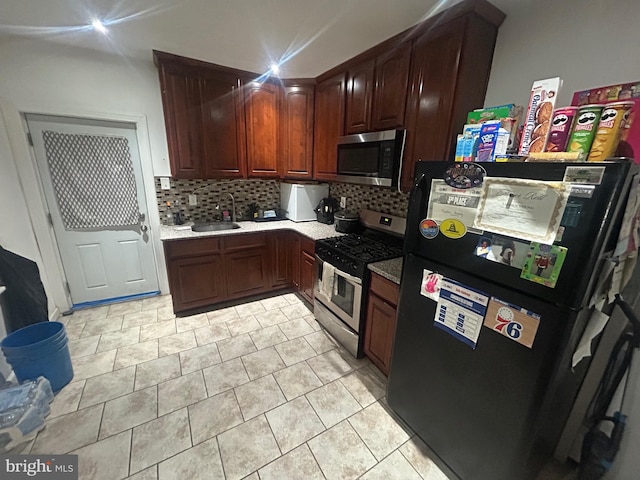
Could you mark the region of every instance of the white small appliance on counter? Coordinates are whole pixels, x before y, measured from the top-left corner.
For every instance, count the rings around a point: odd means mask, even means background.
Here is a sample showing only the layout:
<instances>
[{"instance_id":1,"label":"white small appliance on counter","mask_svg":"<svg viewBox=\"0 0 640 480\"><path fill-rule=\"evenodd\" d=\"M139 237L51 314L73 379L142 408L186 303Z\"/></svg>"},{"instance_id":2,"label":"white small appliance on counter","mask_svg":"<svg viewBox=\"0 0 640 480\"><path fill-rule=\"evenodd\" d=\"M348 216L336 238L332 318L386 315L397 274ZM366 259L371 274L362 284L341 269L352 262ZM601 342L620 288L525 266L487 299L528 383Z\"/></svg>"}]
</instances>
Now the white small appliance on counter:
<instances>
[{"instance_id":1,"label":"white small appliance on counter","mask_svg":"<svg viewBox=\"0 0 640 480\"><path fill-rule=\"evenodd\" d=\"M301 184L281 183L280 188L280 204L286 218L296 222L311 221L316 220L317 216L314 210L321 200L329 195L329 184Z\"/></svg>"}]
</instances>

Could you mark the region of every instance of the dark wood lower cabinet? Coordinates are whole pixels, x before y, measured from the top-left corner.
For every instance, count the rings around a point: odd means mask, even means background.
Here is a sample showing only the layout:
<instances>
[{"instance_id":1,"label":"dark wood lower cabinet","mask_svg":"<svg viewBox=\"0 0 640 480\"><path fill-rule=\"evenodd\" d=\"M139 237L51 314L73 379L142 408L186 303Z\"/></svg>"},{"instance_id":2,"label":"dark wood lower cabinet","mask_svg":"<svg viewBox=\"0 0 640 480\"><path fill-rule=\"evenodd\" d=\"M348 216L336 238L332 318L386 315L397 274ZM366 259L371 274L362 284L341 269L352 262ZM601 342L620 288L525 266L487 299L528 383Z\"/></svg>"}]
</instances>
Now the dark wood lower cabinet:
<instances>
[{"instance_id":1,"label":"dark wood lower cabinet","mask_svg":"<svg viewBox=\"0 0 640 480\"><path fill-rule=\"evenodd\" d=\"M300 289L300 282L301 260L301 236L292 232L291 237L292 246L291 244L291 253L292 257L291 261L292 267L292 283L294 288L299 291Z\"/></svg>"},{"instance_id":2,"label":"dark wood lower cabinet","mask_svg":"<svg viewBox=\"0 0 640 480\"><path fill-rule=\"evenodd\" d=\"M287 231L234 235L196 239L165 241L164 246L174 310L177 313L226 301L294 286L308 301L313 302L313 288L315 273L314 241L295 232Z\"/></svg>"},{"instance_id":3,"label":"dark wood lower cabinet","mask_svg":"<svg viewBox=\"0 0 640 480\"><path fill-rule=\"evenodd\" d=\"M269 250L271 257L270 267L271 279L271 285L274 289L291 285L292 281L292 256L293 234L285 231L283 232L275 232L269 236Z\"/></svg>"},{"instance_id":4,"label":"dark wood lower cabinet","mask_svg":"<svg viewBox=\"0 0 640 480\"><path fill-rule=\"evenodd\" d=\"M220 254L213 254L188 258L178 258L169 263L168 270L170 285L174 306L179 306L183 310L200 307L220 301L226 297L222 258Z\"/></svg>"},{"instance_id":5,"label":"dark wood lower cabinet","mask_svg":"<svg viewBox=\"0 0 640 480\"><path fill-rule=\"evenodd\" d=\"M304 298L312 304L314 296L313 291L315 280L315 242L305 237L301 237L300 242L300 276L299 291Z\"/></svg>"},{"instance_id":6,"label":"dark wood lower cabinet","mask_svg":"<svg viewBox=\"0 0 640 480\"><path fill-rule=\"evenodd\" d=\"M313 302L313 291L315 276L315 259L304 251L301 258L300 287L300 292L305 299L311 303Z\"/></svg>"},{"instance_id":7,"label":"dark wood lower cabinet","mask_svg":"<svg viewBox=\"0 0 640 480\"><path fill-rule=\"evenodd\" d=\"M396 311L399 287L395 284L373 273L369 294L365 329L364 352L375 365L386 375L389 371L396 325Z\"/></svg>"},{"instance_id":8,"label":"dark wood lower cabinet","mask_svg":"<svg viewBox=\"0 0 640 480\"><path fill-rule=\"evenodd\" d=\"M225 271L227 287L227 295L229 299L238 298L264 292L271 289L268 283L266 249L262 248L258 250L241 251L225 254Z\"/></svg>"}]
</instances>

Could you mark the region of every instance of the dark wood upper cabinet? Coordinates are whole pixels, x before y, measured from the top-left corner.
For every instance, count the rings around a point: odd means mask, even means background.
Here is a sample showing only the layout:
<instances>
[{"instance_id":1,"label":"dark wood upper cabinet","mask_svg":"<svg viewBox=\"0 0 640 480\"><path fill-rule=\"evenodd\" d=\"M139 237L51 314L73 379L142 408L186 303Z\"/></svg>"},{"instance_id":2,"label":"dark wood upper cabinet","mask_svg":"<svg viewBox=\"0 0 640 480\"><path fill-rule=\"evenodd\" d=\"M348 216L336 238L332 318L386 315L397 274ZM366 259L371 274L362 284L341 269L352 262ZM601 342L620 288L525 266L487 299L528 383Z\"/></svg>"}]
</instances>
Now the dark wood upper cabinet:
<instances>
[{"instance_id":1,"label":"dark wood upper cabinet","mask_svg":"<svg viewBox=\"0 0 640 480\"><path fill-rule=\"evenodd\" d=\"M251 81L245 86L247 153L248 177L279 177L278 159L279 147L279 86L267 82Z\"/></svg>"},{"instance_id":2,"label":"dark wood upper cabinet","mask_svg":"<svg viewBox=\"0 0 640 480\"><path fill-rule=\"evenodd\" d=\"M159 71L172 175L176 178L241 178L254 177L333 180L337 169L337 138L345 134L400 128L407 130L400 187L405 192L410 189L416 160L444 160L452 158L457 133L462 130L468 111L483 106L498 28L506 16L486 0L463 0L414 27L379 44L312 80L294 80L255 82L257 74L165 53L154 51L154 59Z\"/></svg>"},{"instance_id":3,"label":"dark wood upper cabinet","mask_svg":"<svg viewBox=\"0 0 640 480\"><path fill-rule=\"evenodd\" d=\"M200 111L199 82L196 72L190 69L168 63L159 63L161 94L163 105L171 169L172 173L179 178L202 178L202 126L200 118Z\"/></svg>"},{"instance_id":4,"label":"dark wood upper cabinet","mask_svg":"<svg viewBox=\"0 0 640 480\"><path fill-rule=\"evenodd\" d=\"M455 146L456 134L462 130L468 112L483 105L499 23L495 23L472 12L443 24L423 34L415 40L412 56L406 116L407 135L402 169L401 188L406 192L411 189L414 167L417 161L439 161L451 159ZM504 17L496 16L501 22Z\"/></svg>"},{"instance_id":5,"label":"dark wood upper cabinet","mask_svg":"<svg viewBox=\"0 0 640 480\"><path fill-rule=\"evenodd\" d=\"M203 178L241 178L246 176L246 150L245 117L242 78L232 73L212 70L201 73L201 104L203 128L202 139L204 147Z\"/></svg>"},{"instance_id":6,"label":"dark wood upper cabinet","mask_svg":"<svg viewBox=\"0 0 640 480\"><path fill-rule=\"evenodd\" d=\"M337 165L337 137L344 135L345 93L345 71L316 84L313 164L314 178L319 179L332 179L336 173Z\"/></svg>"},{"instance_id":7,"label":"dark wood upper cabinet","mask_svg":"<svg viewBox=\"0 0 640 480\"><path fill-rule=\"evenodd\" d=\"M349 69L347 78L346 97L346 124L345 129L347 134L363 133L371 130L370 121L373 95L374 77L375 60L371 59Z\"/></svg>"},{"instance_id":8,"label":"dark wood upper cabinet","mask_svg":"<svg viewBox=\"0 0 640 480\"><path fill-rule=\"evenodd\" d=\"M283 178L306 179L312 178L313 172L312 166L313 148L314 95L315 89L313 83L299 84L289 84L285 81L281 107L281 158L282 166L281 173Z\"/></svg>"},{"instance_id":9,"label":"dark wood upper cabinet","mask_svg":"<svg viewBox=\"0 0 640 480\"><path fill-rule=\"evenodd\" d=\"M378 56L376 60L373 104L371 118L371 130L384 130L404 127L407 88L411 55L411 42L406 42L397 48Z\"/></svg>"}]
</instances>

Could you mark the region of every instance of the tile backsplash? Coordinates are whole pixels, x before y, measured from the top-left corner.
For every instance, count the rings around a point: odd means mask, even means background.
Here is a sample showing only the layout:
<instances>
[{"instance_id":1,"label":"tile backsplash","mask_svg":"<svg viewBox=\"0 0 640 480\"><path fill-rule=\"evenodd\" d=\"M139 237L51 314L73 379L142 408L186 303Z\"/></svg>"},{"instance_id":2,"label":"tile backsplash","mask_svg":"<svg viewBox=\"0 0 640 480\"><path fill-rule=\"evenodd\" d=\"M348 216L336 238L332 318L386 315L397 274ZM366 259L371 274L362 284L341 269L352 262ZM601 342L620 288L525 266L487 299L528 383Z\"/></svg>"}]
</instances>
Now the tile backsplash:
<instances>
[{"instance_id":1,"label":"tile backsplash","mask_svg":"<svg viewBox=\"0 0 640 480\"><path fill-rule=\"evenodd\" d=\"M250 203L257 203L262 210L280 208L280 180L254 179L218 180L184 180L170 179L170 190L162 190L160 178L156 176L155 181L157 204L162 224L170 223L166 214L180 211L185 221L200 222L212 221L222 214L214 209L220 200L220 210L231 210L230 198L226 195L221 198L221 194L229 191L235 198L237 220L248 220L248 207ZM339 183L330 183L330 194L339 200L341 196L347 197L347 208L353 210L370 209L403 217L407 215L408 195L389 188ZM189 205L189 196L196 192L198 205L194 206ZM165 202L171 202L168 208Z\"/></svg>"},{"instance_id":2,"label":"tile backsplash","mask_svg":"<svg viewBox=\"0 0 640 480\"><path fill-rule=\"evenodd\" d=\"M214 211L220 201L220 210L231 210L231 199L226 195L221 198L221 194L228 192L234 196L236 207L236 214L237 220L249 220L247 210L250 203L257 203L261 209L271 209L279 207L280 199L279 181L258 179L219 180L181 179L170 179L171 188L167 190L161 190L160 177L155 177L156 196L161 222L165 224L168 222L167 214L171 209L171 213L181 212L185 221L204 222L215 220L222 213ZM196 191L198 205L194 206L189 205L189 195ZM167 207L166 202L170 202L170 207Z\"/></svg>"},{"instance_id":3,"label":"tile backsplash","mask_svg":"<svg viewBox=\"0 0 640 480\"><path fill-rule=\"evenodd\" d=\"M409 195L397 191L397 189L376 187L372 186L338 183L330 183L330 195L338 199L343 196L347 199L346 205L349 210L359 211L363 209L368 209L403 217L407 216L408 203Z\"/></svg>"}]
</instances>

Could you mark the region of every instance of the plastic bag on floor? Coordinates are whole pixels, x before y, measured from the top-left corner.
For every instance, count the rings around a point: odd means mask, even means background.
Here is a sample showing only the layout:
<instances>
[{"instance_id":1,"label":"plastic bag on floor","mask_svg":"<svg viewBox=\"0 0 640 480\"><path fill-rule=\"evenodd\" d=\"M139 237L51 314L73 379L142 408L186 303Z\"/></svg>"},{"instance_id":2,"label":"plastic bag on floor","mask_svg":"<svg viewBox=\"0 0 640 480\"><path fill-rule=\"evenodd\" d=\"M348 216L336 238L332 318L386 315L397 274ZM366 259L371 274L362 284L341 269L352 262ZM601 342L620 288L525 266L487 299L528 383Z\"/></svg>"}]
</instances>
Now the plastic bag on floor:
<instances>
[{"instance_id":1,"label":"plastic bag on floor","mask_svg":"<svg viewBox=\"0 0 640 480\"><path fill-rule=\"evenodd\" d=\"M53 393L49 381L42 376L37 379L25 382L21 385L13 386L0 391L0 453L5 453L19 445L32 439L45 426L44 419L50 412L50 403L53 398Z\"/></svg>"}]
</instances>

